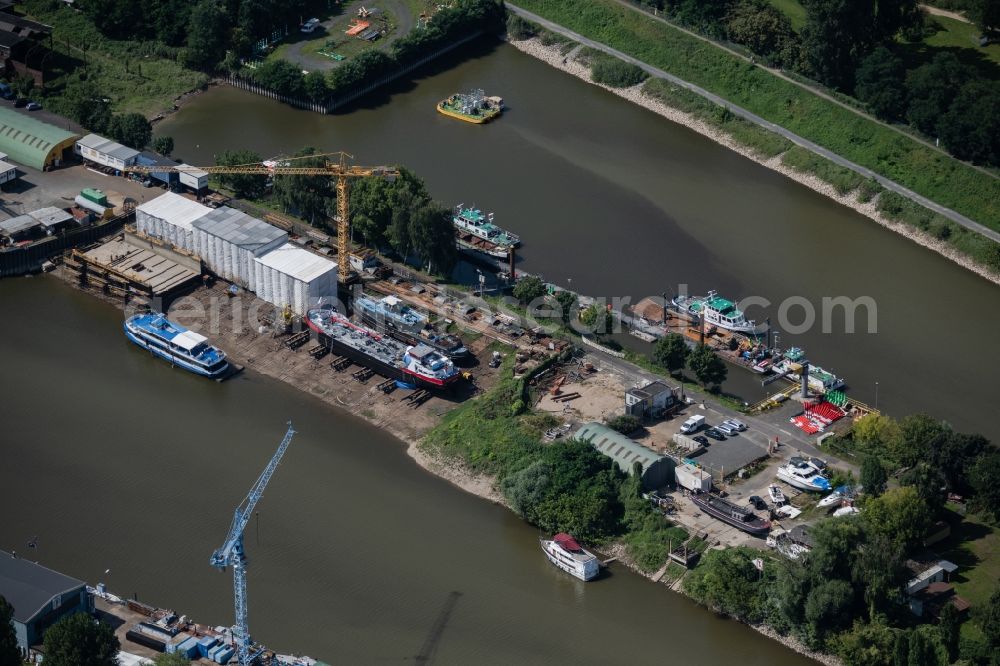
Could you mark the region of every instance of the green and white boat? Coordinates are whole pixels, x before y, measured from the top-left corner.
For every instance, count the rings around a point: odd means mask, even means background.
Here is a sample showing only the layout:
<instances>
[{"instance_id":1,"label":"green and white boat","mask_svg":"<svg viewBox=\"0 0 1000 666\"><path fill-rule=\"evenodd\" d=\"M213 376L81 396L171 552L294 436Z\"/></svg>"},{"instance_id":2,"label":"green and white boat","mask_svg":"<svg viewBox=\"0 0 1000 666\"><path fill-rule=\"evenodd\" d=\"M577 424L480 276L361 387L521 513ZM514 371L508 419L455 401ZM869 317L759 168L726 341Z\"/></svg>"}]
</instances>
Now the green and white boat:
<instances>
[{"instance_id":1,"label":"green and white boat","mask_svg":"<svg viewBox=\"0 0 1000 666\"><path fill-rule=\"evenodd\" d=\"M720 296L714 291L709 291L708 295L703 297L693 297L684 295L674 298L672 302L681 312L703 318L706 323L728 330L751 333L755 331L755 323L747 319L745 315L736 307L735 303Z\"/></svg>"},{"instance_id":2,"label":"green and white boat","mask_svg":"<svg viewBox=\"0 0 1000 666\"><path fill-rule=\"evenodd\" d=\"M456 231L456 241L459 247L482 252L491 256L502 258L507 257L511 249L520 246L520 241L518 236L497 226L493 222L494 217L493 213L485 214L479 209L458 204L453 220Z\"/></svg>"}]
</instances>

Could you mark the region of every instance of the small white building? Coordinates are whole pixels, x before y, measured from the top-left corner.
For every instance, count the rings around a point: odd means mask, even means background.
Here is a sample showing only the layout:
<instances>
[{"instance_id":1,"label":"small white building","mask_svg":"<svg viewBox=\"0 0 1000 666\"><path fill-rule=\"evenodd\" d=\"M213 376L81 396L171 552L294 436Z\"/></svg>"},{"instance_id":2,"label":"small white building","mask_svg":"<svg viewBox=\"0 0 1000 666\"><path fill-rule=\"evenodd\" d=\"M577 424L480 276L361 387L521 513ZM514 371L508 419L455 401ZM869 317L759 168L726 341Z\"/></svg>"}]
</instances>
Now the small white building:
<instances>
[{"instance_id":1,"label":"small white building","mask_svg":"<svg viewBox=\"0 0 1000 666\"><path fill-rule=\"evenodd\" d=\"M18 174L16 166L0 159L0 185L10 182L18 178Z\"/></svg>"},{"instance_id":2,"label":"small white building","mask_svg":"<svg viewBox=\"0 0 1000 666\"><path fill-rule=\"evenodd\" d=\"M209 173L187 164L181 164L177 167L179 170L179 182L184 185L198 192L202 191L208 187L208 183Z\"/></svg>"},{"instance_id":3,"label":"small white building","mask_svg":"<svg viewBox=\"0 0 1000 666\"><path fill-rule=\"evenodd\" d=\"M213 210L197 202L172 192L168 192L145 203L136 208L136 226L138 231L151 237L166 241L177 247L194 252L193 234L194 230L193 223Z\"/></svg>"},{"instance_id":4,"label":"small white building","mask_svg":"<svg viewBox=\"0 0 1000 666\"><path fill-rule=\"evenodd\" d=\"M98 164L120 170L135 164L140 152L111 140L95 134L89 134L75 142L75 149L84 159Z\"/></svg>"},{"instance_id":5,"label":"small white building","mask_svg":"<svg viewBox=\"0 0 1000 666\"><path fill-rule=\"evenodd\" d=\"M678 486L692 491L707 492L711 490L712 486L712 479L711 475L700 468L694 465L687 463L679 464L675 469L675 479Z\"/></svg>"},{"instance_id":6,"label":"small white building","mask_svg":"<svg viewBox=\"0 0 1000 666\"><path fill-rule=\"evenodd\" d=\"M27 213L32 217L39 221L48 235L52 235L64 229L77 226L76 221L72 214L62 209L51 206Z\"/></svg>"},{"instance_id":7,"label":"small white building","mask_svg":"<svg viewBox=\"0 0 1000 666\"><path fill-rule=\"evenodd\" d=\"M321 299L334 300L337 296L337 263L290 243L286 244L254 259L256 267L254 290L261 299L280 307L288 305L299 315L303 315L309 307L314 307Z\"/></svg>"},{"instance_id":8,"label":"small white building","mask_svg":"<svg viewBox=\"0 0 1000 666\"><path fill-rule=\"evenodd\" d=\"M251 289L255 288L257 265L254 259L289 242L287 233L265 222L230 207L220 207L209 212L193 222L193 249L202 259L210 270L224 279Z\"/></svg>"},{"instance_id":9,"label":"small white building","mask_svg":"<svg viewBox=\"0 0 1000 666\"><path fill-rule=\"evenodd\" d=\"M679 406L679 389L673 388L661 381L652 381L640 387L634 387L627 390L625 394L626 412L640 418L657 418L663 415L668 409Z\"/></svg>"}]
</instances>

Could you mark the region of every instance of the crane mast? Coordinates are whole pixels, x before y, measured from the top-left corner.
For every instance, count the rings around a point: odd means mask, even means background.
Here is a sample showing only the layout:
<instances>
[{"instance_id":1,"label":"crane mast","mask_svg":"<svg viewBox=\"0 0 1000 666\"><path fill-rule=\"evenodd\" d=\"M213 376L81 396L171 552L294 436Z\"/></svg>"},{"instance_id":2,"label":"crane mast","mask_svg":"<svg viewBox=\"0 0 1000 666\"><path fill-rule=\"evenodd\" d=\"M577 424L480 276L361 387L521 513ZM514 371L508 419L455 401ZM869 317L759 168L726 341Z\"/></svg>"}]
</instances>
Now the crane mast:
<instances>
[{"instance_id":1,"label":"crane mast","mask_svg":"<svg viewBox=\"0 0 1000 666\"><path fill-rule=\"evenodd\" d=\"M233 568L236 621L233 627L234 641L237 652L237 663L241 666L249 666L260 653L252 653L252 643L248 628L248 611L246 581L246 570L247 562L243 542L243 533L248 522L267 485L277 468L295 433L290 421L287 431L273 456L246 496L235 510L234 517L223 545L212 554L210 564L221 570L229 566Z\"/></svg>"},{"instance_id":2,"label":"crane mast","mask_svg":"<svg viewBox=\"0 0 1000 666\"><path fill-rule=\"evenodd\" d=\"M183 173L198 171L215 174L275 175L327 176L335 179L338 217L336 221L338 249L338 279L341 284L348 284L351 276L349 253L350 237L349 184L350 178L371 177L394 177L399 175L398 169L384 166L367 167L347 164L347 159L353 156L342 151L334 153L327 153L238 165L224 166L194 167L188 165L168 166L146 166L134 165L124 167L123 172L144 174L163 173ZM293 166L293 161L338 155L337 161L326 159L325 164L318 166Z\"/></svg>"}]
</instances>

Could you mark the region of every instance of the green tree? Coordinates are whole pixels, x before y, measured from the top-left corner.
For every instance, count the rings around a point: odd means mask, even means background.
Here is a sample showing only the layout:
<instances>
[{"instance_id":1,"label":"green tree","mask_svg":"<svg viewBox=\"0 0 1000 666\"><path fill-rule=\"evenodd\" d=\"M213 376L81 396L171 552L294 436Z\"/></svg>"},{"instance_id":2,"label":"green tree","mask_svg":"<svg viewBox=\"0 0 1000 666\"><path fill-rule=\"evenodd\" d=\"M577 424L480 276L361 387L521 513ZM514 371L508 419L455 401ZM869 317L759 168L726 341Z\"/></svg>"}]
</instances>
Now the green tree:
<instances>
[{"instance_id":1,"label":"green tree","mask_svg":"<svg viewBox=\"0 0 1000 666\"><path fill-rule=\"evenodd\" d=\"M109 126L109 132L114 140L137 150L142 150L148 145L152 137L152 127L146 118L138 113L126 113L113 116Z\"/></svg>"},{"instance_id":2,"label":"green tree","mask_svg":"<svg viewBox=\"0 0 1000 666\"><path fill-rule=\"evenodd\" d=\"M203 71L213 71L223 57L225 49L226 20L216 0L200 0L191 10L188 26L187 46L184 57L185 64L191 68Z\"/></svg>"},{"instance_id":3,"label":"green tree","mask_svg":"<svg viewBox=\"0 0 1000 666\"><path fill-rule=\"evenodd\" d=\"M726 30L729 40L745 46L755 53L762 56L770 62L791 65L783 62L783 54L789 44L797 41L797 37L787 16L773 5L763 0L746 0L735 4L727 17Z\"/></svg>"},{"instance_id":4,"label":"green tree","mask_svg":"<svg viewBox=\"0 0 1000 666\"><path fill-rule=\"evenodd\" d=\"M955 661L958 657L961 618L959 612L953 604L949 603L945 603L939 616L938 629L940 636L940 640L948 655L949 663Z\"/></svg>"},{"instance_id":5,"label":"green tree","mask_svg":"<svg viewBox=\"0 0 1000 666\"><path fill-rule=\"evenodd\" d=\"M280 95L295 98L305 97L306 91L305 84L301 68L283 59L269 59L254 72L254 79L260 85Z\"/></svg>"},{"instance_id":6,"label":"green tree","mask_svg":"<svg viewBox=\"0 0 1000 666\"><path fill-rule=\"evenodd\" d=\"M983 436L976 434L967 434L948 431L945 437L936 439L936 445L927 450L926 463L933 466L943 474L948 486L963 494L969 492L968 475L970 469L980 454L990 449L990 442Z\"/></svg>"},{"instance_id":7,"label":"green tree","mask_svg":"<svg viewBox=\"0 0 1000 666\"><path fill-rule=\"evenodd\" d=\"M436 203L427 201L414 210L410 222L411 246L427 272L448 276L458 260L453 224L450 210Z\"/></svg>"},{"instance_id":8,"label":"green tree","mask_svg":"<svg viewBox=\"0 0 1000 666\"><path fill-rule=\"evenodd\" d=\"M352 230L362 234L365 245L378 248L386 242L385 233L391 221L391 198L392 183L386 179L377 177L355 179L350 191L350 197L352 220Z\"/></svg>"},{"instance_id":9,"label":"green tree","mask_svg":"<svg viewBox=\"0 0 1000 666\"><path fill-rule=\"evenodd\" d=\"M14 609L1 594L0 597L0 666L20 666L22 662L12 621Z\"/></svg>"},{"instance_id":10,"label":"green tree","mask_svg":"<svg viewBox=\"0 0 1000 666\"><path fill-rule=\"evenodd\" d=\"M853 588L846 580L832 579L821 582L812 589L805 602L804 611L804 616L812 635L821 641L830 633L834 633L844 628L850 623L852 615L850 611L854 603L855 594Z\"/></svg>"},{"instance_id":11,"label":"green tree","mask_svg":"<svg viewBox=\"0 0 1000 666\"><path fill-rule=\"evenodd\" d=\"M12 86L18 97L28 97L31 93L35 86L35 81L33 77L26 75L17 75L12 82Z\"/></svg>"},{"instance_id":12,"label":"green tree","mask_svg":"<svg viewBox=\"0 0 1000 666\"><path fill-rule=\"evenodd\" d=\"M914 69L907 74L906 82L909 104L906 116L910 123L927 134L935 134L941 117L948 109L969 77L969 71L953 53L946 52L937 54L932 61Z\"/></svg>"},{"instance_id":13,"label":"green tree","mask_svg":"<svg viewBox=\"0 0 1000 666\"><path fill-rule=\"evenodd\" d=\"M138 6L142 6L145 11L145 22L153 32L157 39L171 46L182 46L187 36L187 30L190 19L191 4L189 0L159 0L158 2L148 3L128 3Z\"/></svg>"},{"instance_id":14,"label":"green tree","mask_svg":"<svg viewBox=\"0 0 1000 666\"><path fill-rule=\"evenodd\" d=\"M612 329L613 321L606 308L595 302L580 312L580 320L588 329L598 335L605 335L611 333Z\"/></svg>"},{"instance_id":15,"label":"green tree","mask_svg":"<svg viewBox=\"0 0 1000 666\"><path fill-rule=\"evenodd\" d=\"M519 279L512 290L512 295L522 304L527 304L539 298L543 297L546 293L546 288L544 282L536 276L530 275Z\"/></svg>"},{"instance_id":16,"label":"green tree","mask_svg":"<svg viewBox=\"0 0 1000 666\"><path fill-rule=\"evenodd\" d=\"M898 633L881 621L866 622L862 620L855 620L851 630L843 633L832 640L832 646L837 655L841 657L845 663L854 666L895 666L892 661L896 639Z\"/></svg>"},{"instance_id":17,"label":"green tree","mask_svg":"<svg viewBox=\"0 0 1000 666\"><path fill-rule=\"evenodd\" d=\"M851 427L851 435L853 440L868 451L880 451L891 450L896 447L896 442L901 438L899 424L889 416L872 414L868 414L856 420Z\"/></svg>"},{"instance_id":18,"label":"green tree","mask_svg":"<svg viewBox=\"0 0 1000 666\"><path fill-rule=\"evenodd\" d=\"M987 602L975 610L975 617L986 640L989 646L996 649L1000 649L1000 585L997 585Z\"/></svg>"},{"instance_id":19,"label":"green tree","mask_svg":"<svg viewBox=\"0 0 1000 666\"><path fill-rule=\"evenodd\" d=\"M868 617L872 618L881 612L887 613L892 610L898 598L902 585L907 581L907 572L904 565L904 552L901 545L892 541L888 536L881 534L868 535L865 543L861 546L856 560L857 566L854 572L854 582L862 589L864 598L868 608Z\"/></svg>"},{"instance_id":20,"label":"green tree","mask_svg":"<svg viewBox=\"0 0 1000 666\"><path fill-rule=\"evenodd\" d=\"M96 620L86 613L76 613L61 618L45 631L43 642L45 661L48 666L117 666L117 654L120 648L120 644L111 626L106 623Z\"/></svg>"},{"instance_id":21,"label":"green tree","mask_svg":"<svg viewBox=\"0 0 1000 666\"><path fill-rule=\"evenodd\" d=\"M934 451L940 448L953 431L946 424L925 414L917 414L904 417L899 423L900 429L900 436L893 452L900 466L912 466L925 459Z\"/></svg>"},{"instance_id":22,"label":"green tree","mask_svg":"<svg viewBox=\"0 0 1000 666\"><path fill-rule=\"evenodd\" d=\"M639 429L642 425L641 420L636 416L628 414L614 416L607 421L607 426L622 434L627 435Z\"/></svg>"},{"instance_id":23,"label":"green tree","mask_svg":"<svg viewBox=\"0 0 1000 666\"><path fill-rule=\"evenodd\" d=\"M174 140L169 136L158 136L153 139L152 144L153 150L161 155L168 156L174 151Z\"/></svg>"},{"instance_id":24,"label":"green tree","mask_svg":"<svg viewBox=\"0 0 1000 666\"><path fill-rule=\"evenodd\" d=\"M959 158L983 164L996 165L1000 164L1000 94L995 81L975 80L965 84L951 104L947 112L940 116L937 125L937 133L948 150Z\"/></svg>"},{"instance_id":25,"label":"green tree","mask_svg":"<svg viewBox=\"0 0 1000 666\"><path fill-rule=\"evenodd\" d=\"M318 71L312 71L304 76L303 81L305 95L314 103L324 103L329 97L330 92L326 82L326 78L322 72Z\"/></svg>"},{"instance_id":26,"label":"green tree","mask_svg":"<svg viewBox=\"0 0 1000 666\"><path fill-rule=\"evenodd\" d=\"M737 547L720 550L712 549L704 554L697 566L683 581L684 588L694 599L711 608L741 620L755 623L764 619L767 605L765 585L761 581L763 574L756 567L752 561L761 557L760 551L744 547Z\"/></svg>"},{"instance_id":27,"label":"green tree","mask_svg":"<svg viewBox=\"0 0 1000 666\"><path fill-rule=\"evenodd\" d=\"M267 177L260 175L234 174L220 174L218 177L223 186L231 189L237 198L258 199L263 196L266 188ZM217 155L215 163L220 166L231 166L260 163L262 159L258 153L248 150L229 150Z\"/></svg>"},{"instance_id":28,"label":"green tree","mask_svg":"<svg viewBox=\"0 0 1000 666\"><path fill-rule=\"evenodd\" d=\"M574 318L577 308L577 297L575 293L566 290L562 290L555 295L555 299L558 305L560 318L563 324L568 326Z\"/></svg>"},{"instance_id":29,"label":"green tree","mask_svg":"<svg viewBox=\"0 0 1000 666\"><path fill-rule=\"evenodd\" d=\"M330 177L323 175L318 176L304 175L281 175L273 177L273 198L283 209L304 219L314 226L326 223L328 209L336 199L333 181ZM318 156L312 157L317 152L315 148L307 147L294 154L295 160L290 163L297 167L321 167L326 165L326 158Z\"/></svg>"},{"instance_id":30,"label":"green tree","mask_svg":"<svg viewBox=\"0 0 1000 666\"><path fill-rule=\"evenodd\" d=\"M900 478L901 485L914 487L919 497L935 512L943 506L945 498L944 490L946 485L946 480L937 466L921 462L906 471Z\"/></svg>"},{"instance_id":31,"label":"green tree","mask_svg":"<svg viewBox=\"0 0 1000 666\"><path fill-rule=\"evenodd\" d=\"M863 459L860 470L860 482L865 492L872 497L876 497L880 495L885 491L888 478L886 471L879 459L873 455L868 455Z\"/></svg>"},{"instance_id":32,"label":"green tree","mask_svg":"<svg viewBox=\"0 0 1000 666\"><path fill-rule=\"evenodd\" d=\"M860 60L868 52L875 40L874 9L874 0L804 0L803 4L807 12L806 21L801 33L805 58L811 72L822 82L830 86L842 89L850 89L853 84L855 71Z\"/></svg>"},{"instance_id":33,"label":"green tree","mask_svg":"<svg viewBox=\"0 0 1000 666\"><path fill-rule=\"evenodd\" d=\"M191 661L179 653L164 653L157 655L152 659L154 666L189 666Z\"/></svg>"},{"instance_id":34,"label":"green tree","mask_svg":"<svg viewBox=\"0 0 1000 666\"><path fill-rule=\"evenodd\" d=\"M143 25L143 10L142 3L129 2L120 0L89 0L82 4L82 9L102 34L114 38L127 38L133 35L137 27Z\"/></svg>"},{"instance_id":35,"label":"green tree","mask_svg":"<svg viewBox=\"0 0 1000 666\"><path fill-rule=\"evenodd\" d=\"M671 12L676 20L701 32L717 37L723 37L725 28L724 20L730 8L734 4L734 0L678 0L670 3Z\"/></svg>"},{"instance_id":36,"label":"green tree","mask_svg":"<svg viewBox=\"0 0 1000 666\"><path fill-rule=\"evenodd\" d=\"M74 80L67 83L62 97L65 113L83 126L98 134L106 133L110 125L112 116L110 106L102 97L95 95L92 87L84 81Z\"/></svg>"},{"instance_id":37,"label":"green tree","mask_svg":"<svg viewBox=\"0 0 1000 666\"><path fill-rule=\"evenodd\" d=\"M885 47L880 46L862 60L857 72L856 96L870 108L878 117L889 120L898 120L904 115L907 109L904 66L901 60Z\"/></svg>"},{"instance_id":38,"label":"green tree","mask_svg":"<svg viewBox=\"0 0 1000 666\"><path fill-rule=\"evenodd\" d=\"M884 535L891 541L902 546L904 550L908 550L919 543L925 533L929 523L927 507L913 487L901 487L888 490L881 497L870 498L864 503L861 517L870 536Z\"/></svg>"},{"instance_id":39,"label":"green tree","mask_svg":"<svg viewBox=\"0 0 1000 666\"><path fill-rule=\"evenodd\" d=\"M967 15L969 19L973 21L982 32L984 36L995 35L1000 29L1000 3L995 0L970 0Z\"/></svg>"},{"instance_id":40,"label":"green tree","mask_svg":"<svg viewBox=\"0 0 1000 666\"><path fill-rule=\"evenodd\" d=\"M688 366L703 386L719 386L724 382L727 376L728 370L725 364L712 350L708 345L700 344L688 356Z\"/></svg>"},{"instance_id":41,"label":"green tree","mask_svg":"<svg viewBox=\"0 0 1000 666\"><path fill-rule=\"evenodd\" d=\"M504 478L500 485L503 494L510 504L511 508L529 522L536 523L535 509L548 495L551 484L551 467L542 460L537 460L526 467Z\"/></svg>"},{"instance_id":42,"label":"green tree","mask_svg":"<svg viewBox=\"0 0 1000 666\"><path fill-rule=\"evenodd\" d=\"M975 510L979 511L994 521L1000 521L1000 452L992 449L981 454L971 468L969 472L969 481L974 493L972 503Z\"/></svg>"},{"instance_id":43,"label":"green tree","mask_svg":"<svg viewBox=\"0 0 1000 666\"><path fill-rule=\"evenodd\" d=\"M658 365L666 369L669 373L674 374L684 368L691 351L684 337L676 333L669 333L655 342L653 353L653 361Z\"/></svg>"}]
</instances>

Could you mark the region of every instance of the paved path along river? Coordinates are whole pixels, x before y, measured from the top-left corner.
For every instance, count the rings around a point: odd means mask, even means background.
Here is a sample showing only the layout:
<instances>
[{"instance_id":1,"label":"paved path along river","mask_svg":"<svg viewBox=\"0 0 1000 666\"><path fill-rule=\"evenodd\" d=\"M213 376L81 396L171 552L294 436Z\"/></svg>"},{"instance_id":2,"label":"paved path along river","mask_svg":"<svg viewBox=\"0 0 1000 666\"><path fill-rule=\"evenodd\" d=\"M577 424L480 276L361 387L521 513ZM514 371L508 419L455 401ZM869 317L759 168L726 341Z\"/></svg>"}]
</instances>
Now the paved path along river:
<instances>
[{"instance_id":1,"label":"paved path along river","mask_svg":"<svg viewBox=\"0 0 1000 666\"><path fill-rule=\"evenodd\" d=\"M693 294L715 289L731 297L763 296L773 305L749 309L752 319L778 321L779 303L802 296L817 313L817 323L801 334L782 334L781 344L804 346L814 361L846 377L853 395L866 402L877 405L897 415L923 410L948 419L960 430L978 431L1000 442L1000 426L991 414L998 362L990 337L1000 328L997 287L853 212L692 132L504 45L485 41L464 50L417 78L372 95L359 105L328 117L295 109L226 87L209 90L158 126L157 132L175 137L178 155L193 164L211 164L216 152L246 147L266 156L291 153L306 145L354 153L361 164L404 164L424 178L433 196L448 205L473 203L496 213L497 223L518 233L524 241L519 267L589 295L640 297L675 291L684 283ZM503 95L509 108L500 121L481 127L453 121L434 112L435 102L454 92L475 87ZM840 311L827 318L831 333L822 332L822 298L871 296L877 305L877 333L869 333L863 309L851 334ZM766 394L754 376L733 368L731 388L753 402ZM788 312L792 324L803 322L803 309L795 305Z\"/></svg>"},{"instance_id":2,"label":"paved path along river","mask_svg":"<svg viewBox=\"0 0 1000 666\"><path fill-rule=\"evenodd\" d=\"M467 494L416 467L398 440L287 386L249 372L220 385L174 369L125 341L119 310L50 277L0 281L0 349L5 350L4 376L0 386L0 457L5 471L0 502L7 509L0 523L0 550L12 550L96 585L101 580L118 594L173 608L203 623L224 624L233 621L232 578L208 565L211 552L221 544L234 509L273 452L291 418L298 432L247 529L250 627L254 636L278 650L304 652L333 664L431 663L440 664L661 664L667 661L696 665L797 666L808 661L740 624L720 619L682 597L613 565L609 577L586 585L551 567L539 551L536 532L507 510ZM443 632L431 631L454 591L460 594ZM25 547L37 535L37 550Z\"/></svg>"}]
</instances>

